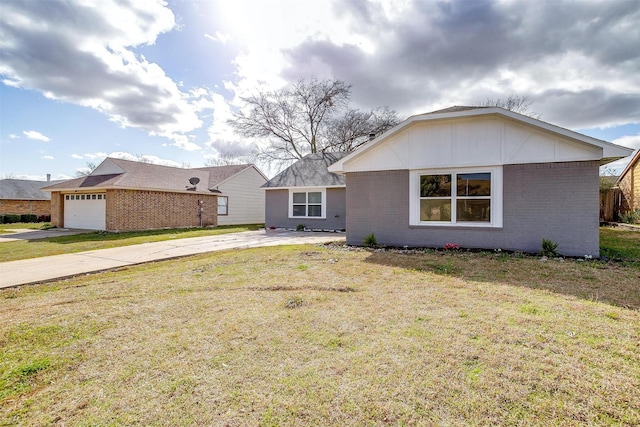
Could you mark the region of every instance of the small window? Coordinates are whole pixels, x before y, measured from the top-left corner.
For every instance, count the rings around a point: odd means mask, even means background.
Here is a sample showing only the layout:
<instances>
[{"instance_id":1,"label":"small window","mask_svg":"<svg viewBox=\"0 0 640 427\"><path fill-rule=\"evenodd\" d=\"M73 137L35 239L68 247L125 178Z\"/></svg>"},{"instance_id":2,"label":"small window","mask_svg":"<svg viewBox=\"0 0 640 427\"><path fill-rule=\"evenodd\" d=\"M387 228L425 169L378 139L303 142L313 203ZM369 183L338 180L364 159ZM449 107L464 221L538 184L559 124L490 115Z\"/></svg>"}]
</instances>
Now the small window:
<instances>
[{"instance_id":1,"label":"small window","mask_svg":"<svg viewBox=\"0 0 640 427\"><path fill-rule=\"evenodd\" d=\"M65 200L69 200L69 195L65 195Z\"/></svg>"},{"instance_id":2,"label":"small window","mask_svg":"<svg viewBox=\"0 0 640 427\"><path fill-rule=\"evenodd\" d=\"M228 196L218 196L218 215L228 215Z\"/></svg>"},{"instance_id":3,"label":"small window","mask_svg":"<svg viewBox=\"0 0 640 427\"><path fill-rule=\"evenodd\" d=\"M85 195L81 195L81 200L85 200Z\"/></svg>"},{"instance_id":4,"label":"small window","mask_svg":"<svg viewBox=\"0 0 640 427\"><path fill-rule=\"evenodd\" d=\"M100 194L98 194L97 197L98 200L102 200L102 195Z\"/></svg>"},{"instance_id":5,"label":"small window","mask_svg":"<svg viewBox=\"0 0 640 427\"><path fill-rule=\"evenodd\" d=\"M80 195L75 195L75 200L80 200Z\"/></svg>"},{"instance_id":6,"label":"small window","mask_svg":"<svg viewBox=\"0 0 640 427\"><path fill-rule=\"evenodd\" d=\"M98 195L95 194L91 195L92 200L96 200L97 196Z\"/></svg>"}]
</instances>

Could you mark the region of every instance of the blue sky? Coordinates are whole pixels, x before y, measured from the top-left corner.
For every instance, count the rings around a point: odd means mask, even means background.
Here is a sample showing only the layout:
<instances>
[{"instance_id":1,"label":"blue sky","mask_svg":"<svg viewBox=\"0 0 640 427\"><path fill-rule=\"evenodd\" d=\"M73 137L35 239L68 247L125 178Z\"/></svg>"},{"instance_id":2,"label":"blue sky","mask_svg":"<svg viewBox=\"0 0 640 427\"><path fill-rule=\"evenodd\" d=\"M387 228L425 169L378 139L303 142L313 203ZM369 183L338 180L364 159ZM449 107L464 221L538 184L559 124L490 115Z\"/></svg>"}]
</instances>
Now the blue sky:
<instances>
[{"instance_id":1,"label":"blue sky","mask_svg":"<svg viewBox=\"0 0 640 427\"><path fill-rule=\"evenodd\" d=\"M491 98L505 98L513 93L528 96L544 121L638 150L640 143L640 0L558 2L503 1L337 0L274 1L242 0L159 1L3 0L0 4L0 175L42 180L49 172L54 180L72 177L89 162L99 163L106 155L170 165L198 167L226 153L248 153L259 142L238 139L226 122L242 105L241 98L261 89L279 89L302 78L338 78L352 85L352 105L365 110L388 105L402 117L457 105L469 105ZM609 165L614 172L624 167L625 160Z\"/></svg>"}]
</instances>

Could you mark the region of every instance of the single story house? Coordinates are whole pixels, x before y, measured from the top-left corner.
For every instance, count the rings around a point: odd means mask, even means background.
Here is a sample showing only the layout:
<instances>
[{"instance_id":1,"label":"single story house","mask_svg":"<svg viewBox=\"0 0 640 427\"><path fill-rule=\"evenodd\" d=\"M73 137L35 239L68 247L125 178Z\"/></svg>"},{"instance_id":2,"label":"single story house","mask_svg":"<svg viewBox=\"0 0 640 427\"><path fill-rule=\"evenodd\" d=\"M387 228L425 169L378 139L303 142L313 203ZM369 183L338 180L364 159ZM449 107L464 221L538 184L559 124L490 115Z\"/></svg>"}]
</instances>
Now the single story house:
<instances>
[{"instance_id":1,"label":"single story house","mask_svg":"<svg viewBox=\"0 0 640 427\"><path fill-rule=\"evenodd\" d=\"M253 165L240 165L193 169L178 168L112 158L107 158L92 172L87 176L66 181L43 188L51 193L51 224L59 227L117 231L125 231L181 227L216 226L222 216L230 217L234 220L261 223L265 212L252 200L247 209L241 205L242 201L251 198L250 194L259 199L264 196L259 184L255 183L253 170L262 175ZM235 180L249 187L238 193L234 192Z\"/></svg>"},{"instance_id":2,"label":"single story house","mask_svg":"<svg viewBox=\"0 0 640 427\"><path fill-rule=\"evenodd\" d=\"M218 225L262 224L265 220L264 212L265 196L261 186L267 182L267 178L254 164L245 164L241 165L233 165L198 168L192 170L204 171L209 173L209 186L219 191L218 198Z\"/></svg>"},{"instance_id":3,"label":"single story house","mask_svg":"<svg viewBox=\"0 0 640 427\"><path fill-rule=\"evenodd\" d=\"M296 228L301 225L311 229L336 230L345 230L346 210L345 180L343 176L329 172L328 167L350 153L340 152L334 153L317 153L309 154L281 172L262 186L265 190L265 227Z\"/></svg>"},{"instance_id":4,"label":"single story house","mask_svg":"<svg viewBox=\"0 0 640 427\"><path fill-rule=\"evenodd\" d=\"M626 205L630 211L640 210L640 148L635 154L618 179L616 184L621 191L626 201Z\"/></svg>"},{"instance_id":5,"label":"single story house","mask_svg":"<svg viewBox=\"0 0 640 427\"><path fill-rule=\"evenodd\" d=\"M497 107L453 107L411 117L329 167L329 171L346 176L346 236L348 245L362 245L365 238L373 232L379 244L403 247L442 247L449 243L468 248L499 249L529 252L540 252L542 238L558 243L558 252L570 256L599 255L599 166L630 155L632 150Z\"/></svg>"},{"instance_id":6,"label":"single story house","mask_svg":"<svg viewBox=\"0 0 640 427\"><path fill-rule=\"evenodd\" d=\"M4 179L0 180L0 214L28 214L40 216L49 216L51 212L50 192L40 190L46 186L54 184L62 181L50 181L50 175L48 175L49 181L43 181L16 179Z\"/></svg>"}]
</instances>

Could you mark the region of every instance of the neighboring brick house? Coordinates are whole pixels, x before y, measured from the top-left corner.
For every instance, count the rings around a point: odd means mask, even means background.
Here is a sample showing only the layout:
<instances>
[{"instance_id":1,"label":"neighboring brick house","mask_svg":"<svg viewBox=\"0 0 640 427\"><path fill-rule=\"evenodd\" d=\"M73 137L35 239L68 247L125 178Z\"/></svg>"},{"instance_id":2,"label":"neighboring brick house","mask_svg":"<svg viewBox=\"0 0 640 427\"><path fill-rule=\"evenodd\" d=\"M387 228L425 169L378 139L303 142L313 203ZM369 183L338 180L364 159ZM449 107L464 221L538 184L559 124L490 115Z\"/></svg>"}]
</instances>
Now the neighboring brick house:
<instances>
[{"instance_id":1,"label":"neighboring brick house","mask_svg":"<svg viewBox=\"0 0 640 427\"><path fill-rule=\"evenodd\" d=\"M451 242L461 247L540 252L542 238L557 242L559 252L569 256L599 255L599 166L630 155L632 150L587 136L497 107L453 107L448 109L411 117L351 154L330 166L329 171L346 175L346 235L348 245L362 245L366 236L373 232L379 244L394 246L439 247Z\"/></svg>"},{"instance_id":2,"label":"neighboring brick house","mask_svg":"<svg viewBox=\"0 0 640 427\"><path fill-rule=\"evenodd\" d=\"M51 192L51 224L59 227L119 231L185 227L214 226L219 224L219 217L230 212L233 203L239 202L245 196L225 193L219 187L236 177L242 182L247 181L243 173L250 169L258 170L252 165L239 165L197 169L185 169L110 158L106 158L90 175L46 187L45 190ZM254 209L253 216L246 214L241 218L249 218L255 222L263 217L263 209ZM257 197L261 195L260 185L250 184L256 188L252 191ZM219 213L219 200L224 197L225 208Z\"/></svg>"},{"instance_id":3,"label":"neighboring brick house","mask_svg":"<svg viewBox=\"0 0 640 427\"><path fill-rule=\"evenodd\" d=\"M334 230L344 230L346 222L346 198L344 177L328 171L327 167L350 153L344 152L320 153L309 154L278 174L264 185L265 193L265 225L269 227L296 228L300 225L313 229Z\"/></svg>"},{"instance_id":4,"label":"neighboring brick house","mask_svg":"<svg viewBox=\"0 0 640 427\"><path fill-rule=\"evenodd\" d=\"M616 184L621 191L625 199L626 203L625 203L627 210L635 211L640 209L640 148L635 154L618 179Z\"/></svg>"},{"instance_id":5,"label":"neighboring brick house","mask_svg":"<svg viewBox=\"0 0 640 427\"><path fill-rule=\"evenodd\" d=\"M49 216L51 212L50 192L42 191L41 188L62 181L42 181L15 179L2 179L0 182L0 214L30 214L40 216Z\"/></svg>"}]
</instances>

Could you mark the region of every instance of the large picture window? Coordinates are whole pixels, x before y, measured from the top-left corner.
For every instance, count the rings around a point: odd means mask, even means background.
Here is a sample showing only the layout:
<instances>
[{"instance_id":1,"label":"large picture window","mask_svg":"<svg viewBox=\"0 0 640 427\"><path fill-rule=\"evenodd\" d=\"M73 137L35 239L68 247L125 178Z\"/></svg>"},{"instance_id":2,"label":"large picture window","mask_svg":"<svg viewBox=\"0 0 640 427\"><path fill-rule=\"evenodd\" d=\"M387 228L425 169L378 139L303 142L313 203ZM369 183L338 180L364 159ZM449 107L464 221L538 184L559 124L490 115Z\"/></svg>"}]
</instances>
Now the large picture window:
<instances>
[{"instance_id":1,"label":"large picture window","mask_svg":"<svg viewBox=\"0 0 640 427\"><path fill-rule=\"evenodd\" d=\"M502 168L490 168L485 170L435 171L416 171L412 173L412 196L411 200L412 210L410 221L412 225L452 225L475 226L502 226Z\"/></svg>"},{"instance_id":2,"label":"large picture window","mask_svg":"<svg viewBox=\"0 0 640 427\"><path fill-rule=\"evenodd\" d=\"M304 191L295 189L297 190L290 190L290 207L289 211L290 217L299 218L324 218L325 193L321 190L314 190Z\"/></svg>"}]
</instances>

